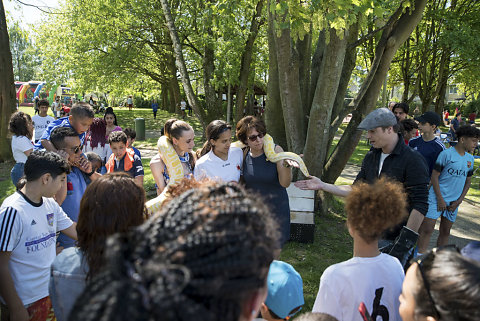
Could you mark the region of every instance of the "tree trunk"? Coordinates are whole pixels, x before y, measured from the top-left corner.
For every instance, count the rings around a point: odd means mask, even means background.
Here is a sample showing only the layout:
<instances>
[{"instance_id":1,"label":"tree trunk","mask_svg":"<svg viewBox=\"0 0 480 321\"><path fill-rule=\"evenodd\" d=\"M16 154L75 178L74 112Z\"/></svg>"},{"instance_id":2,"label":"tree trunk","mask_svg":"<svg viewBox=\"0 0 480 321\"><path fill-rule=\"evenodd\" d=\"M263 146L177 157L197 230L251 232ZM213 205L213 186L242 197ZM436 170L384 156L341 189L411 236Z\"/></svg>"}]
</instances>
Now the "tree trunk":
<instances>
[{"instance_id":1,"label":"tree trunk","mask_svg":"<svg viewBox=\"0 0 480 321\"><path fill-rule=\"evenodd\" d=\"M309 94L311 63L312 37L311 33L306 34L303 40L297 40L296 47L297 51L299 54L299 75L301 98L303 110L304 115L308 115L310 112L311 101L309 105L306 103L309 102ZM307 118L304 117L305 129L308 123Z\"/></svg>"},{"instance_id":2,"label":"tree trunk","mask_svg":"<svg viewBox=\"0 0 480 321\"><path fill-rule=\"evenodd\" d=\"M287 121L285 123L288 150L297 153L301 153L305 145L305 119L306 115L303 114L303 110L301 98L299 75L299 56L293 44L290 34L290 29L286 28L281 31L279 38L275 33L275 40L277 57L279 80L280 95L282 108L284 117ZM286 20L287 18L285 14L281 19Z\"/></svg>"},{"instance_id":3,"label":"tree trunk","mask_svg":"<svg viewBox=\"0 0 480 321\"><path fill-rule=\"evenodd\" d=\"M322 172L323 166L328 152L328 148L317 148L320 146L328 146L330 124L332 112L343 68L343 65L346 52L348 34L344 34L342 38L338 37L336 30L332 28L330 31L330 40L325 48L320 73L311 108L304 154L305 161L310 173L316 176L320 176Z\"/></svg>"},{"instance_id":4,"label":"tree trunk","mask_svg":"<svg viewBox=\"0 0 480 321\"><path fill-rule=\"evenodd\" d=\"M192 108L198 119L204 130L206 126L205 119L205 114L198 101L198 99L193 90L188 73L183 55L181 43L173 20L169 5L167 0L160 0L167 25L173 45L176 60L176 64L177 68L180 72L183 86L188 102Z\"/></svg>"},{"instance_id":5,"label":"tree trunk","mask_svg":"<svg viewBox=\"0 0 480 321\"><path fill-rule=\"evenodd\" d=\"M237 88L236 97L236 110L235 119L237 123L243 116L243 111L245 107L245 98L247 93L249 76L250 74L250 69L254 47L254 43L258 34L260 28L263 23L262 12L265 0L259 0L257 3L254 15L253 15L250 27L250 31L246 42L244 48L241 59L240 73L239 78L239 84Z\"/></svg>"},{"instance_id":6,"label":"tree trunk","mask_svg":"<svg viewBox=\"0 0 480 321\"><path fill-rule=\"evenodd\" d=\"M161 109L164 110L169 110L169 86L165 83L161 83L161 107L162 105Z\"/></svg>"},{"instance_id":7,"label":"tree trunk","mask_svg":"<svg viewBox=\"0 0 480 321\"><path fill-rule=\"evenodd\" d=\"M170 103L173 105L173 108L169 107L169 111L173 113L177 113L179 116L181 113L180 109L181 95L180 88L177 77L177 69L175 65L175 58L173 54L173 53L167 55L167 71L168 69L171 77L170 80L170 87L172 91L173 95Z\"/></svg>"},{"instance_id":8,"label":"tree trunk","mask_svg":"<svg viewBox=\"0 0 480 321\"><path fill-rule=\"evenodd\" d=\"M267 88L267 97L265 109L265 121L268 133L274 138L275 143L285 148L287 147L287 141L285 131L285 126L283 113L281 105L281 101L279 88L278 65L276 52L274 23L272 14L270 10L268 10L268 31L269 63L269 68ZM270 7L270 0L268 3L268 7Z\"/></svg>"},{"instance_id":9,"label":"tree trunk","mask_svg":"<svg viewBox=\"0 0 480 321\"><path fill-rule=\"evenodd\" d=\"M322 178L327 182L333 183L337 179L356 147L361 136L361 132L357 128L362 119L375 107L381 87L395 53L398 49L407 39L421 19L427 0L415 0L415 3L404 11L404 7L400 7L391 17L395 22L383 30L380 40L376 48L374 61L368 74L355 100L355 109L350 122L336 147L324 168Z\"/></svg>"},{"instance_id":10,"label":"tree trunk","mask_svg":"<svg viewBox=\"0 0 480 321\"><path fill-rule=\"evenodd\" d=\"M0 78L0 110L1 114L0 129L0 162L2 162L12 158L10 139L7 138L9 132L8 127L11 114L16 110L15 103L15 89L14 80L12 59L9 42L9 38L3 2L4 1L0 1L0 75L2 75Z\"/></svg>"}]
</instances>

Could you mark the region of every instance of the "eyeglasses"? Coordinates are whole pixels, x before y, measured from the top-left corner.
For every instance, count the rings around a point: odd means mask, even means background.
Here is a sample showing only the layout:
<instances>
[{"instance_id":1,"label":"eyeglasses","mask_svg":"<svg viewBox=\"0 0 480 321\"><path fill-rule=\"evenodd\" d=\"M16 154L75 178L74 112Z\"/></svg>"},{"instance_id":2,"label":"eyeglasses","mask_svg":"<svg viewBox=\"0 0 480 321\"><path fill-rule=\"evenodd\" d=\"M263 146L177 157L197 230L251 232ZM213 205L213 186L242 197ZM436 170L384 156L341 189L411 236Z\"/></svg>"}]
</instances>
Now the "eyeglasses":
<instances>
[{"instance_id":1,"label":"eyeglasses","mask_svg":"<svg viewBox=\"0 0 480 321\"><path fill-rule=\"evenodd\" d=\"M66 148L63 149L69 149L75 154L79 153L80 151L81 153L82 148L82 144L79 145L74 147Z\"/></svg>"},{"instance_id":2,"label":"eyeglasses","mask_svg":"<svg viewBox=\"0 0 480 321\"><path fill-rule=\"evenodd\" d=\"M433 299L433 297L430 291L430 284L427 278L424 269L424 265L427 261L429 265L432 263L435 256L438 252L446 250L455 251L460 253L459 249L455 245L451 244L445 246L433 248L430 252L415 258L411 260L411 263L417 263L419 269L421 274L424 286L426 290L434 312L437 318L440 318L440 314Z\"/></svg>"},{"instance_id":3,"label":"eyeglasses","mask_svg":"<svg viewBox=\"0 0 480 321\"><path fill-rule=\"evenodd\" d=\"M264 134L262 133L260 133L256 135L252 135L247 138L252 142L255 142L257 139L258 138L260 139L264 137Z\"/></svg>"}]
</instances>

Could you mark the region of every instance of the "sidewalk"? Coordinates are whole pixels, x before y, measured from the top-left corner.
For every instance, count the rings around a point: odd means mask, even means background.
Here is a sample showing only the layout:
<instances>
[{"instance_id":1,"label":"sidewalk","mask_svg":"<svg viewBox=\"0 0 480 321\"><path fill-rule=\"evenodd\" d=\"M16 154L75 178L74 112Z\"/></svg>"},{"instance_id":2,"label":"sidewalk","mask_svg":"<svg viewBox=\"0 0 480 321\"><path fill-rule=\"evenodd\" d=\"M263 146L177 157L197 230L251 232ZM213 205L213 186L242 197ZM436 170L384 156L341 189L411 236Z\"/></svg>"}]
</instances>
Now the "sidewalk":
<instances>
[{"instance_id":1,"label":"sidewalk","mask_svg":"<svg viewBox=\"0 0 480 321\"><path fill-rule=\"evenodd\" d=\"M457 219L452 228L449 243L457 245L460 249L473 240L480 241L480 204L475 203L467 200L462 203L459 208ZM340 177L352 183L360 169L360 166L353 164L347 164ZM436 246L436 242L438 235L439 221L438 219L432 238L431 237L429 248L432 248Z\"/></svg>"}]
</instances>

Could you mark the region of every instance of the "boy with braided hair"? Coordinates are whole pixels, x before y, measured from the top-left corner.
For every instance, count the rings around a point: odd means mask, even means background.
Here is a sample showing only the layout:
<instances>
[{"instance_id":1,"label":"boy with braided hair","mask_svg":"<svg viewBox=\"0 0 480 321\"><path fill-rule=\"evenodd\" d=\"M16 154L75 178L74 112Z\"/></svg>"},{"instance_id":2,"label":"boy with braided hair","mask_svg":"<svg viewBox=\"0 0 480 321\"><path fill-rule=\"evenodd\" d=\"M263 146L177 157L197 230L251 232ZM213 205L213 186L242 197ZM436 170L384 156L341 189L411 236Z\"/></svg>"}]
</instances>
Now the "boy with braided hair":
<instances>
[{"instance_id":1,"label":"boy with braided hair","mask_svg":"<svg viewBox=\"0 0 480 321\"><path fill-rule=\"evenodd\" d=\"M107 242L107 266L103 273L93 278L83 294L77 301L70 317L70 321L107 320L197 320L226 321L251 320L257 315L267 293L266 280L269 266L273 259L274 250L278 245L278 228L266 206L235 183L224 183L189 190L167 204L159 214L128 234L110 238Z\"/></svg>"}]
</instances>

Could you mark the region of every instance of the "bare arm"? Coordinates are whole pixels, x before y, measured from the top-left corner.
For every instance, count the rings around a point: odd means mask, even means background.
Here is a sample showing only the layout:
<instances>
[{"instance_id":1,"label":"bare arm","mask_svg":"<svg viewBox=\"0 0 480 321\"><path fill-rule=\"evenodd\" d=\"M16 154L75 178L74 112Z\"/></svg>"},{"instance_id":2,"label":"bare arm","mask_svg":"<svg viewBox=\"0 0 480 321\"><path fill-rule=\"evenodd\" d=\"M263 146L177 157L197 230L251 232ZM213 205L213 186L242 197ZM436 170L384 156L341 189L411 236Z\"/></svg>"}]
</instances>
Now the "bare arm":
<instances>
[{"instance_id":1,"label":"bare arm","mask_svg":"<svg viewBox=\"0 0 480 321\"><path fill-rule=\"evenodd\" d=\"M9 269L8 264L11 256L11 252L5 252L1 251L0 254L0 294L4 300L10 312L10 320L20 321L25 321L29 320L29 315L17 293Z\"/></svg>"},{"instance_id":2,"label":"bare arm","mask_svg":"<svg viewBox=\"0 0 480 321\"><path fill-rule=\"evenodd\" d=\"M423 221L425 216L422 214L417 210L413 209L411 212L407 222L406 227L418 233L418 231Z\"/></svg>"},{"instance_id":3,"label":"bare arm","mask_svg":"<svg viewBox=\"0 0 480 321\"><path fill-rule=\"evenodd\" d=\"M24 150L24 154L27 156L29 156L33 150L33 148L25 151Z\"/></svg>"},{"instance_id":4,"label":"bare arm","mask_svg":"<svg viewBox=\"0 0 480 321\"><path fill-rule=\"evenodd\" d=\"M303 190L321 190L332 194L338 196L342 197L346 197L350 193L352 189L351 185L336 185L323 182L322 180L314 176L310 176L309 179L295 182L295 186Z\"/></svg>"},{"instance_id":5,"label":"bare arm","mask_svg":"<svg viewBox=\"0 0 480 321\"><path fill-rule=\"evenodd\" d=\"M75 240L77 240L78 239L77 232L76 228L77 224L76 222L72 222L74 223L69 227L63 230L61 230L62 233L71 238Z\"/></svg>"},{"instance_id":6,"label":"bare arm","mask_svg":"<svg viewBox=\"0 0 480 321\"><path fill-rule=\"evenodd\" d=\"M292 171L291 167L286 167L284 166L285 160L281 160L276 163L276 164L278 175L278 177L280 185L286 188L290 185L292 178ZM278 153L284 152L283 151L282 147L278 146L275 146L275 152Z\"/></svg>"},{"instance_id":7,"label":"bare arm","mask_svg":"<svg viewBox=\"0 0 480 321\"><path fill-rule=\"evenodd\" d=\"M41 142L42 146L48 151L58 152L57 151L57 150L53 144L48 140L46 139L42 139Z\"/></svg>"},{"instance_id":8,"label":"bare arm","mask_svg":"<svg viewBox=\"0 0 480 321\"><path fill-rule=\"evenodd\" d=\"M164 164L159 154L157 154L157 155L153 157L150 163L150 168L156 184L157 186L157 195L160 195L166 185L164 180L163 177L163 173L165 165Z\"/></svg>"},{"instance_id":9,"label":"bare arm","mask_svg":"<svg viewBox=\"0 0 480 321\"><path fill-rule=\"evenodd\" d=\"M432 186L436 196L437 202L437 210L440 211L445 211L447 206L444 200L440 190L439 183L439 178L440 172L434 169L432 172L431 180Z\"/></svg>"},{"instance_id":10,"label":"bare arm","mask_svg":"<svg viewBox=\"0 0 480 321\"><path fill-rule=\"evenodd\" d=\"M136 176L134 179L135 183L140 187L143 188L144 180L144 176L142 175L140 176Z\"/></svg>"}]
</instances>

